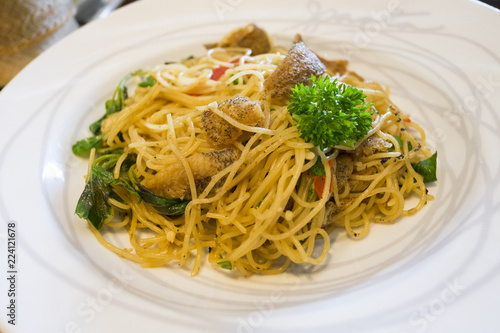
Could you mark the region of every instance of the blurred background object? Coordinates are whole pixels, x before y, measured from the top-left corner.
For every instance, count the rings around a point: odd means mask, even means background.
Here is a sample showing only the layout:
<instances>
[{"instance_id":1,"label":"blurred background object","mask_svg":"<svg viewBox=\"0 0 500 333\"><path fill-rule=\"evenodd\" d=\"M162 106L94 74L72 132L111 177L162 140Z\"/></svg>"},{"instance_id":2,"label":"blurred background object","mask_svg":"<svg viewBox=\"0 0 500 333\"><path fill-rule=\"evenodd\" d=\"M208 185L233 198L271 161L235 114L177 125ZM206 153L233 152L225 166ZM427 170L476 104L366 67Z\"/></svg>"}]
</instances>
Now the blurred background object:
<instances>
[{"instance_id":1,"label":"blurred background object","mask_svg":"<svg viewBox=\"0 0 500 333\"><path fill-rule=\"evenodd\" d=\"M497 7L495 8L500 9L500 0L482 0L482 2L483 2L490 5L490 6Z\"/></svg>"},{"instance_id":2,"label":"blurred background object","mask_svg":"<svg viewBox=\"0 0 500 333\"><path fill-rule=\"evenodd\" d=\"M42 52L57 41L79 27L74 19L76 11L76 6L73 0L0 0L0 87L6 85L21 69Z\"/></svg>"},{"instance_id":3,"label":"blurred background object","mask_svg":"<svg viewBox=\"0 0 500 333\"><path fill-rule=\"evenodd\" d=\"M83 25L93 20L104 17L117 8L135 0L0 0L0 89L6 85L21 69L45 50L62 38Z\"/></svg>"},{"instance_id":4,"label":"blurred background object","mask_svg":"<svg viewBox=\"0 0 500 333\"><path fill-rule=\"evenodd\" d=\"M83 25L93 20L107 16L110 13L117 8L125 4L127 2L124 0L79 0L77 12L75 18L79 25Z\"/></svg>"}]
</instances>

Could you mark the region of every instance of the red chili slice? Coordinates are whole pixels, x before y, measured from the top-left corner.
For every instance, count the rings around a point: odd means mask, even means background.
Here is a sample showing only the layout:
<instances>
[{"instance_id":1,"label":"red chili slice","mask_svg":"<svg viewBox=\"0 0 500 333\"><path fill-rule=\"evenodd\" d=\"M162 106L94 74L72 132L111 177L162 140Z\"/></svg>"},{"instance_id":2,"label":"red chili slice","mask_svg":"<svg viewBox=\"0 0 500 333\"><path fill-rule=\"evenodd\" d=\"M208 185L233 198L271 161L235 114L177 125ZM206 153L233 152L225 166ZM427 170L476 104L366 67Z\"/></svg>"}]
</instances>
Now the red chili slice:
<instances>
[{"instance_id":1,"label":"red chili slice","mask_svg":"<svg viewBox=\"0 0 500 333\"><path fill-rule=\"evenodd\" d=\"M326 176L316 176L313 178L313 182L315 190L319 198L322 198L322 196L325 184L326 178ZM327 162L331 168L333 164L333 161L331 160ZM330 189L329 191L331 194L332 190L332 186L330 186Z\"/></svg>"},{"instance_id":2,"label":"red chili slice","mask_svg":"<svg viewBox=\"0 0 500 333\"><path fill-rule=\"evenodd\" d=\"M212 72L211 79L216 81L220 79L229 68L224 66L221 66L214 68Z\"/></svg>"}]
</instances>

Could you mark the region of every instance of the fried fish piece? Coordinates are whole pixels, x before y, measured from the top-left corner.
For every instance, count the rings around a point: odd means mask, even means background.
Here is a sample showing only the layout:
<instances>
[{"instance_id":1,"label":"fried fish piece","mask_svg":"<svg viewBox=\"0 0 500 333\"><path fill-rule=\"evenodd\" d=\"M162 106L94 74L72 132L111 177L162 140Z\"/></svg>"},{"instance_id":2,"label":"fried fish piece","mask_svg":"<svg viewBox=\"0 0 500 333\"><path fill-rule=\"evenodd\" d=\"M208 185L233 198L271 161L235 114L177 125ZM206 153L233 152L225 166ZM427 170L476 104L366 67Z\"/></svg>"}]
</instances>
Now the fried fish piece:
<instances>
[{"instance_id":1,"label":"fried fish piece","mask_svg":"<svg viewBox=\"0 0 500 333\"><path fill-rule=\"evenodd\" d=\"M356 149L351 151L347 151L348 153L353 154L354 158L358 160L382 151L387 151L392 145L391 143L377 136L372 135L364 140Z\"/></svg>"},{"instance_id":2,"label":"fried fish piece","mask_svg":"<svg viewBox=\"0 0 500 333\"><path fill-rule=\"evenodd\" d=\"M349 155L345 154L340 154L336 159L336 165L335 176L337 184L337 188L339 192L343 192L346 185L354 169L354 164L352 159Z\"/></svg>"},{"instance_id":3,"label":"fried fish piece","mask_svg":"<svg viewBox=\"0 0 500 333\"><path fill-rule=\"evenodd\" d=\"M232 47L234 46L248 48L252 50L251 55L257 55L270 52L272 47L272 42L266 31L262 29L253 23L251 23L244 27L238 28L233 30L223 37L219 43L208 44L204 45L209 49L216 47Z\"/></svg>"},{"instance_id":4,"label":"fried fish piece","mask_svg":"<svg viewBox=\"0 0 500 333\"><path fill-rule=\"evenodd\" d=\"M325 65L327 73L330 75L337 75L335 74L341 75L347 74L356 77L359 81L363 82L364 78L359 75L355 72L347 70L348 64L348 60L340 59L334 60L330 60L320 56L319 54L315 53L320 61ZM302 36L300 34L296 34L293 41L294 43L303 42Z\"/></svg>"},{"instance_id":5,"label":"fried fish piece","mask_svg":"<svg viewBox=\"0 0 500 333\"><path fill-rule=\"evenodd\" d=\"M211 180L211 177L228 167L238 159L240 155L240 151L234 148L228 148L207 153L198 153L188 157L187 160L194 177L196 188L198 194L204 190ZM180 160L167 166L163 169L159 171L152 177L144 180L142 184L154 193L161 196L172 198L187 199L191 199L191 192L187 172Z\"/></svg>"},{"instance_id":6,"label":"fried fish piece","mask_svg":"<svg viewBox=\"0 0 500 333\"><path fill-rule=\"evenodd\" d=\"M238 140L242 135L244 131L234 126L215 113L211 109L212 106L208 106L206 110L203 113L201 119L201 127L206 133L211 142L216 146L226 146ZM235 98L224 101L217 106L218 109L239 123L249 126L256 126L263 122L264 116L260 105L260 101L252 101L247 97L235 97Z\"/></svg>"},{"instance_id":7,"label":"fried fish piece","mask_svg":"<svg viewBox=\"0 0 500 333\"><path fill-rule=\"evenodd\" d=\"M274 98L288 96L291 94L291 89L297 84L302 83L306 83L309 78L313 75L317 76L323 74L326 70L325 66L311 50L302 42L294 43L287 55L281 62L274 71L264 82L264 95Z\"/></svg>"}]
</instances>

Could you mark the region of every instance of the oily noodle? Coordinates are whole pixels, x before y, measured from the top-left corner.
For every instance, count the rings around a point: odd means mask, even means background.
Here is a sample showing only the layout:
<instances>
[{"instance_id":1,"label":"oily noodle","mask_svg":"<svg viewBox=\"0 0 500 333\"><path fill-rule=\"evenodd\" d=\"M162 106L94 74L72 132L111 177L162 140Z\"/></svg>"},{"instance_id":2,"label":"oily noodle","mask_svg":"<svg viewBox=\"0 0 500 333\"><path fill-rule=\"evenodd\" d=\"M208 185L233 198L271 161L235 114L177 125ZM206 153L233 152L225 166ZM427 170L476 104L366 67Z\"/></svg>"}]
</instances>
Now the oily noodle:
<instances>
[{"instance_id":1,"label":"oily noodle","mask_svg":"<svg viewBox=\"0 0 500 333\"><path fill-rule=\"evenodd\" d=\"M342 209L334 215L332 225L344 227L349 234L359 238L368 231L370 221L390 223L403 214L414 214L429 200L421 177L411 168L410 159L418 154L429 155L424 149L425 135L416 124L403 122L404 115L390 102L387 92L376 83L364 83L349 75L339 79L362 88L378 110L371 133L395 144L395 151L375 154L356 164L353 180L370 183L363 192L351 192L348 186L339 194L328 159L333 160L333 169L338 151L328 156L302 140L287 110L287 101L262 99L263 82L285 56L280 52L250 57L246 48L212 49L203 57L160 66L149 72L160 83L148 88L137 88L122 111L113 115L103 127L105 144L111 148L125 148L116 166L115 177L119 175L120 165L129 153L137 153L137 160L134 171L139 180L148 179L167 165L180 160L188 175L192 199L182 216L174 217L162 215L120 187L114 189L123 201L108 199L116 216L105 223L105 227L124 228L129 232L131 247L122 249L106 241L98 230L88 223L99 242L108 249L145 267L157 267L173 262L192 266L192 275L196 275L202 262L203 248L209 248L209 262L213 264L229 262L247 276L253 273L274 274L284 271L291 262L319 264L325 260L330 246L329 235L331 227L325 229L324 222L327 218L325 205L332 195ZM248 127L229 119L233 125L253 134L245 144L238 142L233 145L241 151L240 158L227 168L215 175L202 193L197 193L193 173L186 158L194 154L214 151L200 125L201 114L208 104L226 100L235 96L246 96L253 100L261 99L265 119L263 127ZM325 184L333 183L331 195L325 185L320 199L314 192L312 174L308 171L316 162L318 155L326 169ZM404 198L413 192L420 197L419 203L409 210L404 210ZM229 69L217 80L212 80L211 75L225 66ZM418 134L420 144L406 132L411 129ZM402 148L391 134L402 136ZM417 149L408 152L407 142Z\"/></svg>"}]
</instances>

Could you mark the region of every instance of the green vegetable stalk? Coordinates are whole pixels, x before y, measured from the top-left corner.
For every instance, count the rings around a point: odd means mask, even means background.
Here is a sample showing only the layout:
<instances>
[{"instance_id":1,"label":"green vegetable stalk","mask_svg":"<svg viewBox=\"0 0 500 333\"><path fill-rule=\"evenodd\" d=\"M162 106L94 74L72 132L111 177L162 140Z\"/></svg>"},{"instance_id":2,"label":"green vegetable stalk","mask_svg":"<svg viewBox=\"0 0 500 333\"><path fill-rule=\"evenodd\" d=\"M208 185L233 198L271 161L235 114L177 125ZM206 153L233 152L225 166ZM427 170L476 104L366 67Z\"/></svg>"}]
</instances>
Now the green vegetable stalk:
<instances>
[{"instance_id":1,"label":"green vegetable stalk","mask_svg":"<svg viewBox=\"0 0 500 333\"><path fill-rule=\"evenodd\" d=\"M161 214L172 215L182 215L189 201L164 197L156 195L140 184L135 177L134 171L137 155L129 154L121 166L119 177L115 180L113 171L120 156L124 153L124 149L104 150L97 153L84 189L78 201L75 212L80 217L89 220L99 230L112 213L112 209L108 202L109 198L122 200L115 191L116 188L123 188L136 197L139 203L143 201L149 204ZM97 121L90 125L90 129L94 136L76 142L72 148L74 154L81 157L88 157L92 148L101 148L103 144L101 129L102 121L112 114L122 110L128 97L126 83L132 76L144 75L146 72L139 70L125 76L120 82L111 99L106 101L106 113ZM145 80L138 84L141 87L150 87L156 85L156 80L149 75Z\"/></svg>"},{"instance_id":2,"label":"green vegetable stalk","mask_svg":"<svg viewBox=\"0 0 500 333\"><path fill-rule=\"evenodd\" d=\"M130 78L134 76L146 75L148 73L142 70L138 70L125 76L119 83L111 99L107 100L105 104L106 113L102 117L90 125L89 128L94 135L85 139L83 139L75 143L72 148L73 153L77 156L84 157L88 157L92 148L100 148L102 144L101 126L103 121L109 116L114 113L121 111L125 105L125 101L128 97L127 87L125 85ZM145 81L139 83L139 86L144 87L151 86L157 83L154 78L149 76Z\"/></svg>"},{"instance_id":3,"label":"green vegetable stalk","mask_svg":"<svg viewBox=\"0 0 500 333\"><path fill-rule=\"evenodd\" d=\"M137 197L139 204L142 200L149 204L161 214L172 215L178 215L183 214L189 200L184 200L164 197L156 195L140 184L137 180L134 174L136 154L129 154L121 166L120 174L117 179L114 178L113 171L119 158L123 153L123 149L116 149L102 155L97 158L91 167L91 172L88 178L88 181L78 201L75 212L80 218L88 219L93 224L96 229L100 229L106 220L109 218L112 211L111 207L107 202L109 197L114 197L121 200L114 190L115 187L120 187L126 190L131 194Z\"/></svg>"}]
</instances>

